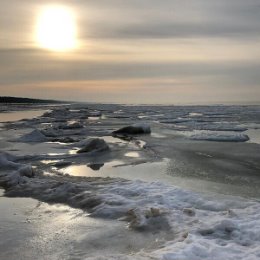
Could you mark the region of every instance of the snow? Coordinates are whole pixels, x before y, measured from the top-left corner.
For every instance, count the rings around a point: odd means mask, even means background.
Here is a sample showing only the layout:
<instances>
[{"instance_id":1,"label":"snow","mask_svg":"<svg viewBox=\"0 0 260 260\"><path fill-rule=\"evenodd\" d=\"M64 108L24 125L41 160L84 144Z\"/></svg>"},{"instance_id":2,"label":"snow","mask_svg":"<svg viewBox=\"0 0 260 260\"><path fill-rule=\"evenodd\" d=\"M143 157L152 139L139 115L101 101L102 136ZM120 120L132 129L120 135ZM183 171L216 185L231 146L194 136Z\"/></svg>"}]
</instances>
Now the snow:
<instances>
[{"instance_id":1,"label":"snow","mask_svg":"<svg viewBox=\"0 0 260 260\"><path fill-rule=\"evenodd\" d=\"M18 157L10 155L11 154L0 152L0 167L2 170L0 173L0 184L4 186L10 187L15 186L22 182L26 181L27 176L28 177L30 178L34 176L34 172L33 168L29 165L22 164L15 162L18 158Z\"/></svg>"},{"instance_id":2,"label":"snow","mask_svg":"<svg viewBox=\"0 0 260 260\"><path fill-rule=\"evenodd\" d=\"M21 142L43 142L47 141L47 139L45 135L40 131L37 129L36 129L31 132L17 139L16 140L16 141Z\"/></svg>"},{"instance_id":3,"label":"snow","mask_svg":"<svg viewBox=\"0 0 260 260\"><path fill-rule=\"evenodd\" d=\"M79 149L77 153L81 153L100 152L109 150L109 146L107 144L104 140L105 139L95 138L90 138L84 142L83 148Z\"/></svg>"},{"instance_id":4,"label":"snow","mask_svg":"<svg viewBox=\"0 0 260 260\"><path fill-rule=\"evenodd\" d=\"M230 133L209 132L198 132L198 133L191 135L190 138L192 140L202 140L211 141L228 142L245 142L249 140L249 138L246 134Z\"/></svg>"},{"instance_id":5,"label":"snow","mask_svg":"<svg viewBox=\"0 0 260 260\"><path fill-rule=\"evenodd\" d=\"M102 112L100 111L90 111L88 114L89 117L101 117L102 116Z\"/></svg>"},{"instance_id":6,"label":"snow","mask_svg":"<svg viewBox=\"0 0 260 260\"><path fill-rule=\"evenodd\" d=\"M226 123L202 123L204 124L200 124L197 126L196 127L197 130L202 130L219 131L226 131L243 132L247 130L247 128L246 127L238 126L232 124Z\"/></svg>"},{"instance_id":7,"label":"snow","mask_svg":"<svg viewBox=\"0 0 260 260\"><path fill-rule=\"evenodd\" d=\"M83 128L83 125L81 123L77 122L70 122L72 123L65 124L61 124L57 127L60 129L65 129L63 130L70 129L78 129Z\"/></svg>"},{"instance_id":8,"label":"snow","mask_svg":"<svg viewBox=\"0 0 260 260\"><path fill-rule=\"evenodd\" d=\"M152 256L156 259L182 260L197 259L258 259L260 255L260 209L258 201L244 199L236 197L225 197L220 200L217 198L198 194L158 182L129 181L118 179L97 178L93 180L76 177L62 176L53 177L44 175L36 170L32 169L30 165L16 164L13 157L7 154L0 154L1 166L9 166L13 170L0 175L1 182L8 183L8 188L6 192L7 196L19 196L32 197L50 203L62 203L88 211L94 217L124 220L128 222L131 229L154 231L159 230L172 230L176 236L175 240L169 242L162 248L149 253L138 253L144 257ZM12 167L14 162L17 167Z\"/></svg>"},{"instance_id":9,"label":"snow","mask_svg":"<svg viewBox=\"0 0 260 260\"><path fill-rule=\"evenodd\" d=\"M1 152L0 153L0 169L4 170L5 169L18 169L20 166L20 164L14 162L15 160L15 156L12 155L7 153Z\"/></svg>"},{"instance_id":10,"label":"snow","mask_svg":"<svg viewBox=\"0 0 260 260\"><path fill-rule=\"evenodd\" d=\"M241 128L256 129L260 129L260 123L244 123L246 124L241 124L240 126Z\"/></svg>"},{"instance_id":11,"label":"snow","mask_svg":"<svg viewBox=\"0 0 260 260\"><path fill-rule=\"evenodd\" d=\"M62 135L63 135L63 131L59 129L53 128L47 128L49 129L44 129L40 132L47 137L58 137Z\"/></svg>"}]
</instances>

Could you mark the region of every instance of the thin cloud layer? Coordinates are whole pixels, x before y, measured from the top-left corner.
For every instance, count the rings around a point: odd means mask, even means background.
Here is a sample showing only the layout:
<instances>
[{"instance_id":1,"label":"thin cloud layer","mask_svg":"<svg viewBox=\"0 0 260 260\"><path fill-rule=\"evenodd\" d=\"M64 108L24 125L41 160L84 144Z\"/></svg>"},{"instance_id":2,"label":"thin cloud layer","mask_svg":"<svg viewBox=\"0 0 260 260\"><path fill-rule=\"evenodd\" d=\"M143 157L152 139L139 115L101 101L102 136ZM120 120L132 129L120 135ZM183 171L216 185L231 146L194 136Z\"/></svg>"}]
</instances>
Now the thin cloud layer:
<instances>
[{"instance_id":1,"label":"thin cloud layer","mask_svg":"<svg viewBox=\"0 0 260 260\"><path fill-rule=\"evenodd\" d=\"M169 98L174 103L207 101L212 102L231 101L256 101L260 99L260 64L259 60L260 56L259 44L260 34L260 3L256 0L243 1L239 0L221 1L205 0L167 0L163 1L153 0L139 0L125 1L119 0L75 1L61 0L55 3L69 6L76 14L79 34L80 48L70 53L58 54L40 49L35 40L35 22L39 11L45 5L53 4L53 1L35 1L29 0L22 4L17 0L11 0L0 3L0 22L1 26L0 45L0 95L28 93L28 96L39 97L44 92L42 88L50 88L62 92L61 98L73 98L77 100L116 102L123 102L125 94L131 92L131 103L141 98L144 102L151 103L160 92L161 101L169 103ZM59 98L59 94L50 90L48 98ZM95 86L96 92L90 88L91 84ZM113 89L113 85L122 87ZM193 92L200 93L196 96Z\"/></svg>"}]
</instances>

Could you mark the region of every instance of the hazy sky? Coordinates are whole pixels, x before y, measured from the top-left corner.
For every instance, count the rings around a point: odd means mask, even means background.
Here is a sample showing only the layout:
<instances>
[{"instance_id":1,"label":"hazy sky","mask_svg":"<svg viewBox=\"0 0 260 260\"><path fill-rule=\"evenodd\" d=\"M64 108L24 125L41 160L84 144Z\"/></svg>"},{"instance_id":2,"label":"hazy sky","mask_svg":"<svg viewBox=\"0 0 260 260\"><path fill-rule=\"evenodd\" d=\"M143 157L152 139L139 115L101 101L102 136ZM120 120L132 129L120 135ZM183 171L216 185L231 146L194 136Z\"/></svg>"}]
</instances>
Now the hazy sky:
<instances>
[{"instance_id":1,"label":"hazy sky","mask_svg":"<svg viewBox=\"0 0 260 260\"><path fill-rule=\"evenodd\" d=\"M97 102L146 103L170 103L174 104L187 103L256 102L260 101L260 0L149 0L66 0L62 1L26 0L0 0L0 95L46 98ZM37 20L44 7L54 5L69 7L74 14L77 25L77 40L79 44L77 48L62 53L45 49L36 42Z\"/></svg>"}]
</instances>

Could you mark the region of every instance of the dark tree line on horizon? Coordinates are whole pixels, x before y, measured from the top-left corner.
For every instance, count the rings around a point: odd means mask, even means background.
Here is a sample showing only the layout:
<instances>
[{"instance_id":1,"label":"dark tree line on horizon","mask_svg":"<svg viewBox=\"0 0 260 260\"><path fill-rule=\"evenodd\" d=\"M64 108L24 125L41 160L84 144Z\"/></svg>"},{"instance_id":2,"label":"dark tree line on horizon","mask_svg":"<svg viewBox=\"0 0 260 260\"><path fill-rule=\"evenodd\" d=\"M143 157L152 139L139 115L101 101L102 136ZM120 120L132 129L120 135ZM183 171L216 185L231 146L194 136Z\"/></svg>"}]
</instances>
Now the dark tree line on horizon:
<instances>
[{"instance_id":1,"label":"dark tree line on horizon","mask_svg":"<svg viewBox=\"0 0 260 260\"><path fill-rule=\"evenodd\" d=\"M60 103L63 101L48 100L36 99L30 98L14 97L4 96L0 96L0 103L29 103L33 104L44 103Z\"/></svg>"}]
</instances>

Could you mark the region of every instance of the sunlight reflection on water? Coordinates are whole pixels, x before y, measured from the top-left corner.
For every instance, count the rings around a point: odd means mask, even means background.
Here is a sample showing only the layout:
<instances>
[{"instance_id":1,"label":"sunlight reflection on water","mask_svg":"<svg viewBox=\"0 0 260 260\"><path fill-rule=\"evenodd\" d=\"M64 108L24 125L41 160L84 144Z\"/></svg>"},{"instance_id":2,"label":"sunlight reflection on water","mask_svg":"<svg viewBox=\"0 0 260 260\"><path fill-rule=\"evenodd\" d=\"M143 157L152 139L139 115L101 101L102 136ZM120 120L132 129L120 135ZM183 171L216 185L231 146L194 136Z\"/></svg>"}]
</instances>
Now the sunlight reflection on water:
<instances>
[{"instance_id":1,"label":"sunlight reflection on water","mask_svg":"<svg viewBox=\"0 0 260 260\"><path fill-rule=\"evenodd\" d=\"M10 112L0 113L0 122L11 122L15 121L30 118L34 118L43 115L47 110L28 110L26 111L20 111Z\"/></svg>"}]
</instances>

